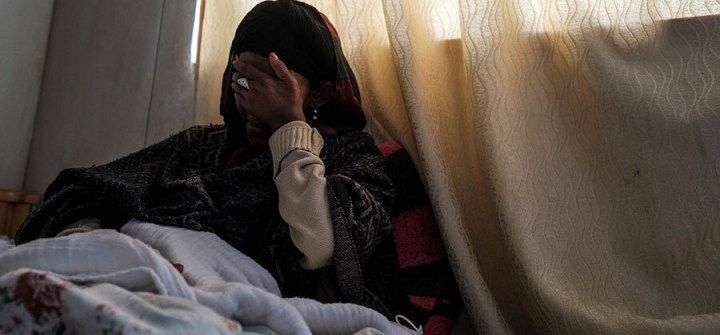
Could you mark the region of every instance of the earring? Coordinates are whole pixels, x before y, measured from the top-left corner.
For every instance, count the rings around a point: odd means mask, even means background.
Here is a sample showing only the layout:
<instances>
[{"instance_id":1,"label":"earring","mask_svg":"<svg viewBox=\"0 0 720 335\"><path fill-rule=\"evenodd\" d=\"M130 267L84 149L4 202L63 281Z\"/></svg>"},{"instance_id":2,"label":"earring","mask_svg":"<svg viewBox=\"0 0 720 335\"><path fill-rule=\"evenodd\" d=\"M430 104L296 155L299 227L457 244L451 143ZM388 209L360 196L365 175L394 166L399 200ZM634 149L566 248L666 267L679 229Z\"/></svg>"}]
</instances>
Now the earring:
<instances>
[{"instance_id":1,"label":"earring","mask_svg":"<svg viewBox=\"0 0 720 335\"><path fill-rule=\"evenodd\" d=\"M318 118L318 110L316 109L315 108L313 114L312 118L313 120L317 120Z\"/></svg>"}]
</instances>

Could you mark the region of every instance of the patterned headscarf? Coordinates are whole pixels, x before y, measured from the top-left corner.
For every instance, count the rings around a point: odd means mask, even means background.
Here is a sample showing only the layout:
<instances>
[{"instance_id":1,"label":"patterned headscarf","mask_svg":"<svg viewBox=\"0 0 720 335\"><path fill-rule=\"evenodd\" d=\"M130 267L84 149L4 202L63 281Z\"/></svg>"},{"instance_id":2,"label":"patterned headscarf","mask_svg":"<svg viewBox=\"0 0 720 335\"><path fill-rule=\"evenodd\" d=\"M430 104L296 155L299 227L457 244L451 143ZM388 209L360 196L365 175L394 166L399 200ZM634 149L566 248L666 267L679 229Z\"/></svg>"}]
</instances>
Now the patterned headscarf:
<instances>
[{"instance_id":1,"label":"patterned headscarf","mask_svg":"<svg viewBox=\"0 0 720 335\"><path fill-rule=\"evenodd\" d=\"M274 51L288 68L304 76L312 82L330 81L334 82L334 89L330 100L317 110L317 120L307 117L308 123L326 137L331 137L355 130L362 130L366 123L356 79L342 51L337 31L324 14L312 6L295 0L264 1L253 8L244 18L238 26L231 48L228 64L224 74L221 101L221 111L231 137L237 139L246 139L231 87L232 74L236 71L231 63L244 51L250 51L266 57ZM236 163L243 161L241 157L248 156L252 150L241 145L231 159Z\"/></svg>"}]
</instances>

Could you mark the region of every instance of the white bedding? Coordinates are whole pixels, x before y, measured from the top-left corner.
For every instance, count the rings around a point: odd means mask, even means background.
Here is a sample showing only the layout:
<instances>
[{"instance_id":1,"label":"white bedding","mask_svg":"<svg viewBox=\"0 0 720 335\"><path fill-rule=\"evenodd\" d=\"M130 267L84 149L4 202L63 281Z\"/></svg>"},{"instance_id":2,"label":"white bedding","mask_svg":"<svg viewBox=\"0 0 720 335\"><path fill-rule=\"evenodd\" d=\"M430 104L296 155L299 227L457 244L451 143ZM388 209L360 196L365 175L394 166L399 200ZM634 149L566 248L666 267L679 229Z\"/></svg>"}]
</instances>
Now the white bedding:
<instances>
[{"instance_id":1,"label":"white bedding","mask_svg":"<svg viewBox=\"0 0 720 335\"><path fill-rule=\"evenodd\" d=\"M64 329L71 333L176 333L274 334L416 334L370 309L354 304L322 304L311 299L282 298L276 282L269 273L258 264L213 234L132 221L119 231L100 230L57 238L37 240L17 247L0 246L0 333L7 331L29 333L33 330L56 331ZM173 264L182 264L183 272L179 272Z\"/></svg>"}]
</instances>

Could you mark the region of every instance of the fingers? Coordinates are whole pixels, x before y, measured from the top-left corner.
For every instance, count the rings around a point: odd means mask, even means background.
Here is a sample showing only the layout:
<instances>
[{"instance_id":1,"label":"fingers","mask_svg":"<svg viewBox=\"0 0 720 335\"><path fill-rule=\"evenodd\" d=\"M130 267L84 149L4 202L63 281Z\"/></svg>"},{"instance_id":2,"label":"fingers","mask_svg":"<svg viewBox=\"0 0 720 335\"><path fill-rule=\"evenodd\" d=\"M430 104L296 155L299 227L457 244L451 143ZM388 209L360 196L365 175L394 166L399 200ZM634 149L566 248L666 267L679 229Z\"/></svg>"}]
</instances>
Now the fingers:
<instances>
[{"instance_id":1,"label":"fingers","mask_svg":"<svg viewBox=\"0 0 720 335\"><path fill-rule=\"evenodd\" d=\"M239 85L236 81L240 78L244 78L243 75L236 71L232 76L231 88L234 92L234 97L236 104L236 108L240 111L246 111L250 108L249 103L248 96L247 96L250 92L249 88L245 88Z\"/></svg>"},{"instance_id":2,"label":"fingers","mask_svg":"<svg viewBox=\"0 0 720 335\"><path fill-rule=\"evenodd\" d=\"M243 93L244 88L243 88L237 84L236 83L232 83L231 85L232 89L235 93L235 94L239 94Z\"/></svg>"},{"instance_id":3,"label":"fingers","mask_svg":"<svg viewBox=\"0 0 720 335\"><path fill-rule=\"evenodd\" d=\"M231 88L235 91L234 96L237 108L241 113L245 119L252 119L256 118L253 113L256 107L257 99L253 99L252 94L246 89L242 88L237 83L233 83Z\"/></svg>"},{"instance_id":4,"label":"fingers","mask_svg":"<svg viewBox=\"0 0 720 335\"><path fill-rule=\"evenodd\" d=\"M231 84L231 88L234 92L237 95L243 93L243 91L249 91L249 87L247 88L241 86L237 83L238 79L242 77L238 72L235 72L232 76Z\"/></svg>"},{"instance_id":5,"label":"fingers","mask_svg":"<svg viewBox=\"0 0 720 335\"><path fill-rule=\"evenodd\" d=\"M272 51L269 56L270 64L274 71L276 76L283 82L288 85L294 79L291 74L284 62L279 59L277 55Z\"/></svg>"},{"instance_id":6,"label":"fingers","mask_svg":"<svg viewBox=\"0 0 720 335\"><path fill-rule=\"evenodd\" d=\"M238 75L252 80L262 80L268 78L269 76L261 70L249 63L238 59L232 63L234 67L239 73ZM235 82L238 79L234 79Z\"/></svg>"},{"instance_id":7,"label":"fingers","mask_svg":"<svg viewBox=\"0 0 720 335\"><path fill-rule=\"evenodd\" d=\"M244 109L245 98L242 96L241 91L237 91L239 90L239 85L235 84L232 84L233 87L232 87L235 92L234 95L235 100L237 109L240 110Z\"/></svg>"}]
</instances>

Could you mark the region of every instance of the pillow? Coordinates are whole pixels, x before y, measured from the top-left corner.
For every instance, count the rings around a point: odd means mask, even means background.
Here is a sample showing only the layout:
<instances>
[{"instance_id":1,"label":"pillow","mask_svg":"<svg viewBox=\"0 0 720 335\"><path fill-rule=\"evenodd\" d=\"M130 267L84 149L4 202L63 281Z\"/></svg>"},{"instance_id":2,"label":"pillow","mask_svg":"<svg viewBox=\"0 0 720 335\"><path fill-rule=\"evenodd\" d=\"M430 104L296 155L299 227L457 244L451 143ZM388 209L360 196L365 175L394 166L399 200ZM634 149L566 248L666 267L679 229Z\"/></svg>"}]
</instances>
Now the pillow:
<instances>
[{"instance_id":1,"label":"pillow","mask_svg":"<svg viewBox=\"0 0 720 335\"><path fill-rule=\"evenodd\" d=\"M396 142L387 142L379 146L379 150L388 160L389 175L396 187L396 198L393 207L393 235L398 257L401 285L413 307L414 313L408 317L414 322L422 324L424 335L449 334L460 309L462 302L452 270L449 264L434 212L419 175L407 151Z\"/></svg>"}]
</instances>

